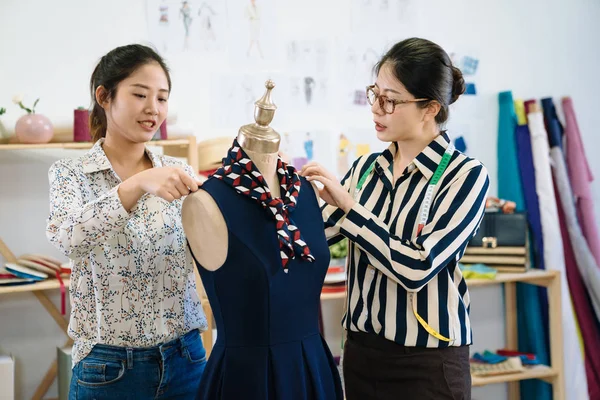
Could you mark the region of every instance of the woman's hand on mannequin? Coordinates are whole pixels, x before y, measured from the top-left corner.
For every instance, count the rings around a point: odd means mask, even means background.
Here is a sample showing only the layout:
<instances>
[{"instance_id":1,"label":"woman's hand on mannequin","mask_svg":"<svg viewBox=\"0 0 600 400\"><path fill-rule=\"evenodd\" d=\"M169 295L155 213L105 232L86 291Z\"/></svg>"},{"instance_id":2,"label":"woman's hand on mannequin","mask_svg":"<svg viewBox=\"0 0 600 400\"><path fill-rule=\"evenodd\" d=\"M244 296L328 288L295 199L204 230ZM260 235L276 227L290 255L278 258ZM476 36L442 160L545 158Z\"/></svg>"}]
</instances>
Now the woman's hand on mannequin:
<instances>
[{"instance_id":1,"label":"woman's hand on mannequin","mask_svg":"<svg viewBox=\"0 0 600 400\"><path fill-rule=\"evenodd\" d=\"M193 178L181 167L158 167L148 169L135 175L121 183L118 190L119 196L125 209L129 211L145 193L152 194L170 202L188 195L189 193L197 191L202 184L199 180Z\"/></svg>"},{"instance_id":2,"label":"woman's hand on mannequin","mask_svg":"<svg viewBox=\"0 0 600 400\"><path fill-rule=\"evenodd\" d=\"M300 172L300 175L306 177L307 180L311 182L316 181L321 183L323 187L319 192L321 198L330 205L340 208L346 213L348 213L355 203L355 201L343 186L338 181L336 177L321 165L315 162L310 162L303 167Z\"/></svg>"}]
</instances>

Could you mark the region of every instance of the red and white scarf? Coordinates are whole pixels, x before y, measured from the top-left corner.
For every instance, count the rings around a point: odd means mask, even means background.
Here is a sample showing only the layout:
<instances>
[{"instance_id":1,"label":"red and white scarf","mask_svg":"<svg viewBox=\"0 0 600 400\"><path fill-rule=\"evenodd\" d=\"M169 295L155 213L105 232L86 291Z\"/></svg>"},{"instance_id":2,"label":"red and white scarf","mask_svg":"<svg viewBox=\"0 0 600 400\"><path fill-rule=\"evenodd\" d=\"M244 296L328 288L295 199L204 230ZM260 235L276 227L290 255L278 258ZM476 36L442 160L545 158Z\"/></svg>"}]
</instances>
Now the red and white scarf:
<instances>
[{"instance_id":1,"label":"red and white scarf","mask_svg":"<svg viewBox=\"0 0 600 400\"><path fill-rule=\"evenodd\" d=\"M301 180L294 167L288 165L278 158L277 163L277 174L281 188L281 198L273 198L264 178L252 161L243 150L236 139L228 153L227 157L223 159L223 166L212 175L230 185L239 193L247 196L255 200L275 219L282 265L285 270L290 259L298 256L311 263L314 259L298 228L290 222L289 216L296 206L301 186Z\"/></svg>"}]
</instances>

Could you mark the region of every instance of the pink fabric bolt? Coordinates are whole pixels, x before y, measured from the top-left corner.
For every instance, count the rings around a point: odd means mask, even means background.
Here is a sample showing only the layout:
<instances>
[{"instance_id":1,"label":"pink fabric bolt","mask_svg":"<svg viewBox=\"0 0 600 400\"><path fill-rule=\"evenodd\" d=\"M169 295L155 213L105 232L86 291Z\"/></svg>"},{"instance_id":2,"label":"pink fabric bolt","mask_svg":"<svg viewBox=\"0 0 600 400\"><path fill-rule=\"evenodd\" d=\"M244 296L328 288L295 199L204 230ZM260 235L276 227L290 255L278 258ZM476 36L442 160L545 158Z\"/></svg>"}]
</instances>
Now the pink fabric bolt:
<instances>
[{"instance_id":1,"label":"pink fabric bolt","mask_svg":"<svg viewBox=\"0 0 600 400\"><path fill-rule=\"evenodd\" d=\"M600 265L600 238L597 227L594 210L593 198L591 190L591 184L594 178L586 157L583 143L578 126L571 98L565 97L562 101L564 116L565 114L565 128L566 142L565 151L569 177L573 191L578 219L585 238L597 264Z\"/></svg>"}]
</instances>

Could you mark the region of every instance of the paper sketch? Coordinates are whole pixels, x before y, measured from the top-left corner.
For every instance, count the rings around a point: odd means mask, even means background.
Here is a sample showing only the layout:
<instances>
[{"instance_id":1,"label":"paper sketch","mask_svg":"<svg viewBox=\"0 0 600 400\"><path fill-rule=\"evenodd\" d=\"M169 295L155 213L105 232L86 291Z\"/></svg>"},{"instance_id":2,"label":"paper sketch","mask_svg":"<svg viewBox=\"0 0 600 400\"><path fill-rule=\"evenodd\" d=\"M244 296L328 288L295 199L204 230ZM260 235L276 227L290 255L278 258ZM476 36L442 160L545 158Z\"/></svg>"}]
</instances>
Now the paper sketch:
<instances>
[{"instance_id":1,"label":"paper sketch","mask_svg":"<svg viewBox=\"0 0 600 400\"><path fill-rule=\"evenodd\" d=\"M306 135L304 142L304 148L306 155L306 157L308 161L312 161L314 158L314 142L312 138L311 137L310 132L307 132Z\"/></svg>"},{"instance_id":2,"label":"paper sketch","mask_svg":"<svg viewBox=\"0 0 600 400\"><path fill-rule=\"evenodd\" d=\"M345 106L353 106L367 107L365 88L374 82L375 78L374 71L374 67L381 57L383 53L383 48L373 46L368 44L364 44L358 40L349 39L346 44L342 44L338 53L340 58L339 69L339 73L345 83L343 86L341 96Z\"/></svg>"},{"instance_id":3,"label":"paper sketch","mask_svg":"<svg viewBox=\"0 0 600 400\"><path fill-rule=\"evenodd\" d=\"M276 4L275 0L227 0L229 56L231 62L235 64L244 63L245 67L264 67L273 68L273 63L277 56L277 23Z\"/></svg>"},{"instance_id":4,"label":"paper sketch","mask_svg":"<svg viewBox=\"0 0 600 400\"><path fill-rule=\"evenodd\" d=\"M328 75L330 71L330 61L329 61L331 46L326 40L293 40L287 43L286 51L287 55L286 66L286 70L294 73L298 73L308 75Z\"/></svg>"},{"instance_id":5,"label":"paper sketch","mask_svg":"<svg viewBox=\"0 0 600 400\"><path fill-rule=\"evenodd\" d=\"M336 173L339 178L343 177L350 168L350 162L349 158L352 148L352 144L344 133L340 133L338 142L337 151L337 164Z\"/></svg>"},{"instance_id":6,"label":"paper sketch","mask_svg":"<svg viewBox=\"0 0 600 400\"><path fill-rule=\"evenodd\" d=\"M216 75L211 79L212 85L211 91L215 96L215 101L211 102L212 126L218 128L227 128L238 129L242 126L254 122L254 103L259 99L262 94L261 89L261 80L254 78L249 75Z\"/></svg>"},{"instance_id":7,"label":"paper sketch","mask_svg":"<svg viewBox=\"0 0 600 400\"><path fill-rule=\"evenodd\" d=\"M387 31L396 35L401 35L406 33L418 23L419 11L418 2L413 0L352 0L350 4L352 8L351 13L352 19L351 23L353 32L357 32L372 33L372 39L382 38L382 32Z\"/></svg>"},{"instance_id":8,"label":"paper sketch","mask_svg":"<svg viewBox=\"0 0 600 400\"><path fill-rule=\"evenodd\" d=\"M380 152L386 149L390 143L383 142L378 139L374 129L364 129L348 128L338 135L337 149L338 153L337 158L337 165L336 172L339 178L344 176L352 164L358 157L375 152Z\"/></svg>"},{"instance_id":9,"label":"paper sketch","mask_svg":"<svg viewBox=\"0 0 600 400\"><path fill-rule=\"evenodd\" d=\"M331 155L334 151L332 143L332 134L326 131L320 130L299 130L283 133L282 138L282 144L287 151L283 150L290 158L291 162L294 167L299 169L308 162L315 161L321 164L330 171L333 171L334 161Z\"/></svg>"},{"instance_id":10,"label":"paper sketch","mask_svg":"<svg viewBox=\"0 0 600 400\"><path fill-rule=\"evenodd\" d=\"M289 113L304 113L307 111L323 111L329 105L329 79L325 77L311 76L287 76L281 81L280 90L280 101L282 105Z\"/></svg>"},{"instance_id":11,"label":"paper sketch","mask_svg":"<svg viewBox=\"0 0 600 400\"><path fill-rule=\"evenodd\" d=\"M168 40L169 18L169 7L165 0L163 0L159 6L159 12L158 29L160 33L159 37L159 41L157 44L159 49L166 53L168 50Z\"/></svg>"},{"instance_id":12,"label":"paper sketch","mask_svg":"<svg viewBox=\"0 0 600 400\"><path fill-rule=\"evenodd\" d=\"M183 49L188 51L189 47L189 40L190 26L192 22L191 12L191 8L189 5L188 1L183 1L179 12L183 25L185 33L184 40Z\"/></svg>"},{"instance_id":13,"label":"paper sketch","mask_svg":"<svg viewBox=\"0 0 600 400\"><path fill-rule=\"evenodd\" d=\"M256 0L250 0L250 4L247 5L245 15L248 20L249 28L249 43L247 53L248 58L252 50L255 46L261 59L264 58L260 45L260 27L261 29L260 11L259 7L256 3Z\"/></svg>"},{"instance_id":14,"label":"paper sketch","mask_svg":"<svg viewBox=\"0 0 600 400\"><path fill-rule=\"evenodd\" d=\"M198 11L197 15L200 20L199 22L200 28L200 34L199 38L205 44L205 48L209 48L210 44L216 44L216 36L214 24L214 19L217 15L213 7L205 2L202 2Z\"/></svg>"},{"instance_id":15,"label":"paper sketch","mask_svg":"<svg viewBox=\"0 0 600 400\"><path fill-rule=\"evenodd\" d=\"M191 0L187 1L171 0L146 0L148 29L150 40L161 53L199 52L204 54L223 52L226 41L226 22L227 14L225 4L219 0Z\"/></svg>"}]
</instances>

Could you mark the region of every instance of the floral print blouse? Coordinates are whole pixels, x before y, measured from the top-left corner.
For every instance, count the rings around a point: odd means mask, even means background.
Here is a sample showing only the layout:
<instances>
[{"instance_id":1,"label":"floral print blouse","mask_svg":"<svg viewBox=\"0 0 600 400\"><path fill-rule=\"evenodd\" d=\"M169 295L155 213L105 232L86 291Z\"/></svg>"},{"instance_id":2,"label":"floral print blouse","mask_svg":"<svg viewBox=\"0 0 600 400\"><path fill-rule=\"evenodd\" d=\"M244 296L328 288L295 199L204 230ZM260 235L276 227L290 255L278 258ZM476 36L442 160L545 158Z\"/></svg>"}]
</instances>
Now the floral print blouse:
<instances>
[{"instance_id":1,"label":"floral print blouse","mask_svg":"<svg viewBox=\"0 0 600 400\"><path fill-rule=\"evenodd\" d=\"M46 233L50 242L69 258L72 270L70 291L71 309L68 333L74 341L72 356L74 365L85 357L97 343L126 347L146 347L158 345L183 335L192 329L206 330L207 323L196 289L191 256L188 250L181 220L182 199L170 203L154 195L144 194L129 213L124 209L117 192L120 182L102 148L103 139L99 139L88 153L77 159L63 159L53 164L49 171L50 193L50 210ZM174 158L155 154L145 149L154 167L169 166L184 166L189 175L194 176L192 168Z\"/></svg>"}]
</instances>

